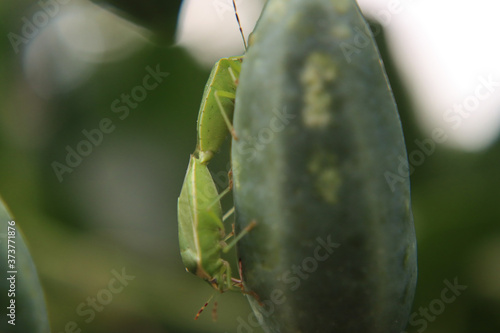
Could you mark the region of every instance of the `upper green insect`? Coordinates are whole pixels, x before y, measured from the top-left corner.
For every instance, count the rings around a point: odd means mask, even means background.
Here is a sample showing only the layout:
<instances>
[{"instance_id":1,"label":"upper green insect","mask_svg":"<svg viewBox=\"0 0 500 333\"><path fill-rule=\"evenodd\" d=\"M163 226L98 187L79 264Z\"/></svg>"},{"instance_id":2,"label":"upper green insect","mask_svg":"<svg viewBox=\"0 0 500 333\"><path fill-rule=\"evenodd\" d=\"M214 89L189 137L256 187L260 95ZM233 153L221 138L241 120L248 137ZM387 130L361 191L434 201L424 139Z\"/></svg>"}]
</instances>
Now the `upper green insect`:
<instances>
[{"instance_id":1,"label":"upper green insect","mask_svg":"<svg viewBox=\"0 0 500 333\"><path fill-rule=\"evenodd\" d=\"M199 113L197 130L198 136L197 151L198 157L202 163L208 163L220 148L228 133L228 129L232 129L232 121L234 110L234 102L238 79L241 69L241 64L243 60L243 56L232 57L220 59L214 66L207 82L203 95Z\"/></svg>"}]
</instances>

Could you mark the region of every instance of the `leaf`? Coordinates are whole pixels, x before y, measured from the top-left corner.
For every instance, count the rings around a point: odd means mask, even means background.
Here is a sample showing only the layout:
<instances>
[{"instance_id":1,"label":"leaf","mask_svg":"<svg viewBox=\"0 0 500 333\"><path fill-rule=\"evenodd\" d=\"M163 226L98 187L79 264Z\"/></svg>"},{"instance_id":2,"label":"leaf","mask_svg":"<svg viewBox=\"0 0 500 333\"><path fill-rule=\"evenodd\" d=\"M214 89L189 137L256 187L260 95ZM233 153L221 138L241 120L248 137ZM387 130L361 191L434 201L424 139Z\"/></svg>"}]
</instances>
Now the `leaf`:
<instances>
[{"instance_id":1,"label":"leaf","mask_svg":"<svg viewBox=\"0 0 500 333\"><path fill-rule=\"evenodd\" d=\"M7 309L7 316L0 321L0 332L18 333L49 333L50 331L46 307L42 288L40 284L34 263L22 235L22 232L18 223L13 220L1 198L0 199L0 269L2 276L0 283L1 288L0 301L3 309ZM7 260L16 260L14 262Z\"/></svg>"}]
</instances>

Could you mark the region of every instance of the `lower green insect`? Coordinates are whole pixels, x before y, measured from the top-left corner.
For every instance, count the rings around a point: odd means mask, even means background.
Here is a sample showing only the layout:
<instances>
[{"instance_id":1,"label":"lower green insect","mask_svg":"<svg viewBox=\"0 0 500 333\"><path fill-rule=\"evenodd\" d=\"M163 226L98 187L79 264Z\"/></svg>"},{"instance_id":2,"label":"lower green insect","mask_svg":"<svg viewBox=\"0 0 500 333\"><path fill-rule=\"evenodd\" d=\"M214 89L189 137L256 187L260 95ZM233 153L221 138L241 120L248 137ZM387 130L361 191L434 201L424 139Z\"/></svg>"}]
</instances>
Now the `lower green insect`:
<instances>
[{"instance_id":1,"label":"lower green insect","mask_svg":"<svg viewBox=\"0 0 500 333\"><path fill-rule=\"evenodd\" d=\"M221 258L221 254L228 251L238 240L252 228L254 224L234 238L230 244L225 243L233 234L225 235L220 199L225 193L218 194L215 184L207 167L200 159L192 155L178 202L179 241L182 259L187 271L196 275L206 281L219 291L222 292L241 287L241 281L232 277L229 263Z\"/></svg>"},{"instance_id":2,"label":"lower green insect","mask_svg":"<svg viewBox=\"0 0 500 333\"><path fill-rule=\"evenodd\" d=\"M197 155L191 155L189 165L178 201L178 221L179 241L181 257L187 271L205 280L214 288L221 293L230 290L239 290L244 293L251 294L251 292L245 291L241 280L232 277L230 264L222 258L222 254L228 252L236 243L240 239L254 227L256 223L252 223L246 228L227 245L226 241L234 235L234 230L226 236L223 222L232 212L231 210L223 217L220 200L231 188L231 184L226 190L219 194L208 168ZM197 319L206 304L194 318Z\"/></svg>"}]
</instances>

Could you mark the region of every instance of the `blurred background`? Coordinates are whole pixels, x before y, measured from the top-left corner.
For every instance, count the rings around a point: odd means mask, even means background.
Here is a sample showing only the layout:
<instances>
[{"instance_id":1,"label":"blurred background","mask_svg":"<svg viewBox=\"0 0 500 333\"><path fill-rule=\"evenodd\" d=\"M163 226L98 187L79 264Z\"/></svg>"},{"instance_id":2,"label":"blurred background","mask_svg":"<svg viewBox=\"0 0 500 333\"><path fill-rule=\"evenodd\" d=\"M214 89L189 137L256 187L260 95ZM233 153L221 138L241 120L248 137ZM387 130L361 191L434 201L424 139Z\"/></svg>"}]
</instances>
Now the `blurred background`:
<instances>
[{"instance_id":1,"label":"blurred background","mask_svg":"<svg viewBox=\"0 0 500 333\"><path fill-rule=\"evenodd\" d=\"M212 323L210 312L194 322L194 315L213 292L207 284L185 271L178 252L176 202L196 138L195 126L200 100L212 64L221 57L243 54L243 45L230 0L128 1L43 0L39 1L1 1L0 6L0 75L0 192L25 235L44 290L53 333L65 332L70 322L85 332L187 332L263 332L258 328L241 326L251 311L245 299L238 293L226 293L218 298L218 323ZM410 160L413 205L419 252L419 276L413 316L406 331L436 333L500 332L500 179L497 168L500 164L500 86L499 5L496 1L398 0L358 0L361 8L370 20L400 109ZM265 1L240 0L236 2L244 33L249 35ZM222 151L211 165L223 188L228 155ZM128 278L119 292L108 293L110 280L125 272ZM460 285L450 302L450 285ZM92 299L106 300L93 308Z\"/></svg>"}]
</instances>

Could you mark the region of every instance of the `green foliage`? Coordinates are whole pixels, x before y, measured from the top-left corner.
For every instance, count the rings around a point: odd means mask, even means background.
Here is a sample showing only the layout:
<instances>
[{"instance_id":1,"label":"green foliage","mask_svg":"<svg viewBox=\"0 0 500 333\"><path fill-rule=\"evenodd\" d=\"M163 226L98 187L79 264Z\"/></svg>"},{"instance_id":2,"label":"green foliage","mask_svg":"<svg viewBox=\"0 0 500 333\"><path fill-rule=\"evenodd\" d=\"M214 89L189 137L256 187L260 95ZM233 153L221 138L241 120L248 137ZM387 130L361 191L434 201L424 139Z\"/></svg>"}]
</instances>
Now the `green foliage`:
<instances>
[{"instance_id":1,"label":"green foliage","mask_svg":"<svg viewBox=\"0 0 500 333\"><path fill-rule=\"evenodd\" d=\"M35 265L23 237L20 225L11 217L1 198L0 199L0 268L2 278L0 281L0 302L7 311L2 311L4 316L0 322L0 332L19 333L31 332L36 333L50 333L48 318L43 291L39 281Z\"/></svg>"}]
</instances>

